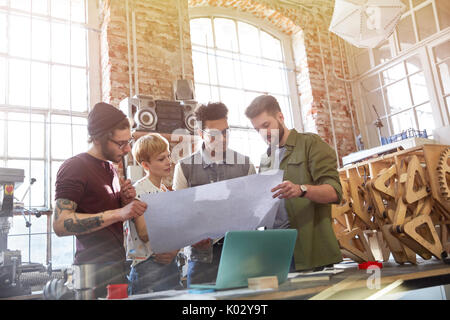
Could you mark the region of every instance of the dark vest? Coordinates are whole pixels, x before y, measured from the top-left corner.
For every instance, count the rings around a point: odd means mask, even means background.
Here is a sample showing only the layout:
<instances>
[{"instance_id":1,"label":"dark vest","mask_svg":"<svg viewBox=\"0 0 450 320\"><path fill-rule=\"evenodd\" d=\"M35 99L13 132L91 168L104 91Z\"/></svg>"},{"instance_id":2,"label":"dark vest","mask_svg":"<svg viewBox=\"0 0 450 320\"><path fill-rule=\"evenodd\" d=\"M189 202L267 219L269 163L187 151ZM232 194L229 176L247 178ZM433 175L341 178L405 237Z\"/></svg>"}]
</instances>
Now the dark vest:
<instances>
[{"instance_id":1,"label":"dark vest","mask_svg":"<svg viewBox=\"0 0 450 320\"><path fill-rule=\"evenodd\" d=\"M248 175L250 167L250 162L249 157L243 155L235 151L228 149L227 156L224 163L218 164L214 163L210 164L206 164L203 160L201 150L188 157L181 160L180 165L189 187L193 187L210 183L244 176Z\"/></svg>"}]
</instances>

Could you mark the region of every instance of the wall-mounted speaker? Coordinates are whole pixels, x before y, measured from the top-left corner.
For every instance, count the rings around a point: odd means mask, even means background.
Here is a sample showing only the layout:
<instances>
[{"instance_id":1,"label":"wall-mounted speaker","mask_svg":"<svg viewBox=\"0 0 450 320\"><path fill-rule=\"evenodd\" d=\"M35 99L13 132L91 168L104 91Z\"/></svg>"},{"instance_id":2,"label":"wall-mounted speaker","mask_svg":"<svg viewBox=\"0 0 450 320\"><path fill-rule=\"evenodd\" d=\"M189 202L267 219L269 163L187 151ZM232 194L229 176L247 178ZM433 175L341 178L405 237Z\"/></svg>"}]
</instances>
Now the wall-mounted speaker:
<instances>
[{"instance_id":1,"label":"wall-mounted speaker","mask_svg":"<svg viewBox=\"0 0 450 320\"><path fill-rule=\"evenodd\" d=\"M172 133L178 129L187 129L191 135L194 133L195 121L194 111L197 106L197 102L193 100L180 101L162 100L154 100L152 96L138 95L131 98L127 98L121 101L120 108L130 119L132 129L139 131L143 131L165 133Z\"/></svg>"},{"instance_id":2,"label":"wall-mounted speaker","mask_svg":"<svg viewBox=\"0 0 450 320\"><path fill-rule=\"evenodd\" d=\"M136 95L131 98L129 97L122 100L119 106L122 111L127 115L130 120L131 127L136 130L143 131L155 131L158 120L155 101L152 96L140 95Z\"/></svg>"},{"instance_id":3,"label":"wall-mounted speaker","mask_svg":"<svg viewBox=\"0 0 450 320\"><path fill-rule=\"evenodd\" d=\"M197 102L192 100L187 100L189 101L182 101L183 112L184 116L184 122L185 128L191 133L189 134L194 134L195 124L196 120L195 117L194 112L197 106Z\"/></svg>"}]
</instances>

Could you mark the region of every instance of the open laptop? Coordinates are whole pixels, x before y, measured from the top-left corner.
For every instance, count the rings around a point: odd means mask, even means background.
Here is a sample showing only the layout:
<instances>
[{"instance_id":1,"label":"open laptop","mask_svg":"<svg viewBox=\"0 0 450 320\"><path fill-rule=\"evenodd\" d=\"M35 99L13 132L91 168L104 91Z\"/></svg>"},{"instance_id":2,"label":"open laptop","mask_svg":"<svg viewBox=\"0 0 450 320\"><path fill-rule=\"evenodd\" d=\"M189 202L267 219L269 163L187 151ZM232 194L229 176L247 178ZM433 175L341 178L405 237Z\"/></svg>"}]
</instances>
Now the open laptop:
<instances>
[{"instance_id":1,"label":"open laptop","mask_svg":"<svg viewBox=\"0 0 450 320\"><path fill-rule=\"evenodd\" d=\"M266 276L277 276L279 284L283 282L287 279L297 235L297 230L293 229L281 229L277 230L251 231L230 231L226 233L217 275L216 282L212 284L191 284L189 288L208 289L214 289L218 290L248 286L247 278Z\"/></svg>"}]
</instances>

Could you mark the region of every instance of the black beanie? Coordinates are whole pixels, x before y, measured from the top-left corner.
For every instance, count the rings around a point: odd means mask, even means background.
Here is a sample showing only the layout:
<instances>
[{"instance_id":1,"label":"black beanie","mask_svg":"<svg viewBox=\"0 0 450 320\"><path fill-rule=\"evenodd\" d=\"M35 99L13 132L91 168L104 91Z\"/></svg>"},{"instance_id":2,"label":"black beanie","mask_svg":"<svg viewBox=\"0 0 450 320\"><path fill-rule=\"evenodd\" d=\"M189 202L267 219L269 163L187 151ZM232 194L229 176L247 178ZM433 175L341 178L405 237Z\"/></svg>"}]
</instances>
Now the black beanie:
<instances>
[{"instance_id":1,"label":"black beanie","mask_svg":"<svg viewBox=\"0 0 450 320\"><path fill-rule=\"evenodd\" d=\"M88 132L90 136L95 136L101 133L106 132L114 127L127 117L121 110L109 104L102 102L96 104L88 116Z\"/></svg>"}]
</instances>

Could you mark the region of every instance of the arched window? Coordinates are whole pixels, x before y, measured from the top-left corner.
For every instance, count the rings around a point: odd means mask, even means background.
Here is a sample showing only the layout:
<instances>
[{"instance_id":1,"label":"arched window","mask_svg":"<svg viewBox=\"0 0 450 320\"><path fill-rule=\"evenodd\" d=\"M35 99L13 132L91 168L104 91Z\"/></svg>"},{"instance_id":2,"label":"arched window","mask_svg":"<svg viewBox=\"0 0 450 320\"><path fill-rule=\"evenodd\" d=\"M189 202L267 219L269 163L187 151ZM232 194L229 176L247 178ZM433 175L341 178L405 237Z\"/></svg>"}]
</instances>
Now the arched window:
<instances>
[{"instance_id":1,"label":"arched window","mask_svg":"<svg viewBox=\"0 0 450 320\"><path fill-rule=\"evenodd\" d=\"M222 101L229 109L228 121L231 129L230 140L230 148L249 156L254 164L258 166L260 161L260 157L267 147L244 114L246 108L254 98L262 94L269 94L274 96L278 101L285 117L286 124L289 128L293 127L292 106L290 89L283 45L281 40L257 26L235 19L211 16L190 19L190 23L196 99L200 103L206 103L210 101Z\"/></svg>"}]
</instances>

